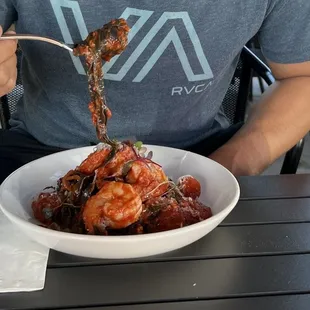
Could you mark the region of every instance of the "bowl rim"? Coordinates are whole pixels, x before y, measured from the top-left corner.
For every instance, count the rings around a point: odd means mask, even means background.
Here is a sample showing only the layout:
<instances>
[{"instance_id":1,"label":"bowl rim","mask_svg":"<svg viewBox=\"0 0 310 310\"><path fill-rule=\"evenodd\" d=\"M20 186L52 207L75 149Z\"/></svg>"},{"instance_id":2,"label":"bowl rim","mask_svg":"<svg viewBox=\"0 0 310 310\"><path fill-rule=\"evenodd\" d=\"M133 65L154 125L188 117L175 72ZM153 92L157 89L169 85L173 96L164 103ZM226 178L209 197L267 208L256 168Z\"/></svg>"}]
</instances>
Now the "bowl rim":
<instances>
[{"instance_id":1,"label":"bowl rim","mask_svg":"<svg viewBox=\"0 0 310 310\"><path fill-rule=\"evenodd\" d=\"M95 148L97 146L86 146L62 151L45 156L32 161L22 166L10 174L3 182L0 186L0 210L8 217L11 222L15 222L20 226L27 228L30 231L63 239L70 240L74 239L82 241L95 242L102 240L102 242L132 242L146 240L151 240L160 237L181 235L203 227L208 223L216 222L226 217L236 205L240 197L240 187L238 182L234 175L226 168L210 158L188 151L176 148L149 144L143 145L148 148L169 149L175 152L176 151L184 154L189 153L196 157L200 157L206 160L210 161L220 169L225 170L227 174L231 179L235 188L235 193L228 206L226 206L223 210L207 219L197 223L187 226L166 231L151 233L147 234L129 235L114 236L92 235L72 233L58 231L43 227L23 219L7 210L1 203L1 198L5 189L5 185L13 175L17 174L21 170L25 169L28 165L32 165L36 162L45 160L51 157L58 156L61 154L69 153L73 151L77 152Z\"/></svg>"}]
</instances>

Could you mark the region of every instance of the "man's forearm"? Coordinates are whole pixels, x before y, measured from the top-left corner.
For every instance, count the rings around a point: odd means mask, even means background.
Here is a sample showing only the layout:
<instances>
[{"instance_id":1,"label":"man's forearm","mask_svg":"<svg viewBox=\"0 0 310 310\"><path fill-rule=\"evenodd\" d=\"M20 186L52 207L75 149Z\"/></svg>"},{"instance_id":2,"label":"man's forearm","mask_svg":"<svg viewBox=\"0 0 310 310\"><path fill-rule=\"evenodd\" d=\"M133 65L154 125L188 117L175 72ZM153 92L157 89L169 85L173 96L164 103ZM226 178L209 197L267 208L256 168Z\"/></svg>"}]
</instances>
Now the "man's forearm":
<instances>
[{"instance_id":1,"label":"man's forearm","mask_svg":"<svg viewBox=\"0 0 310 310\"><path fill-rule=\"evenodd\" d=\"M284 80L276 83L262 96L262 100L256 104L251 112L246 124L230 141L210 156L210 157L223 165L236 175L255 175L260 173L273 162L297 143L301 138L305 136L310 129L310 77L299 77Z\"/></svg>"}]
</instances>

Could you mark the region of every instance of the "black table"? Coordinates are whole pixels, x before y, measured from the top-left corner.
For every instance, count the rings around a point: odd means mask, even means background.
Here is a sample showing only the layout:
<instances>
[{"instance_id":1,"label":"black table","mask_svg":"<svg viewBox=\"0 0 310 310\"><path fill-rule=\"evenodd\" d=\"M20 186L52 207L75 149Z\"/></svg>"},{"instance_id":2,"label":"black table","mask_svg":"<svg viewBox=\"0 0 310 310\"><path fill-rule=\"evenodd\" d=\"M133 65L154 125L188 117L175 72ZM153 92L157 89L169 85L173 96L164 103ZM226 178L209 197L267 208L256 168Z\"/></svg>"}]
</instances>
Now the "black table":
<instances>
[{"instance_id":1,"label":"black table","mask_svg":"<svg viewBox=\"0 0 310 310\"><path fill-rule=\"evenodd\" d=\"M175 310L225 310L246 309L257 310L306 310L310 308L310 175L245 177L239 179L241 190L241 199L235 209L223 223L206 237L188 247L163 255L147 258L121 261L113 260L99 260L76 257L52 251L50 255L44 290L31 293L0 294L0 309L52 309L127 310L131 309L144 310L170 309Z\"/></svg>"}]
</instances>

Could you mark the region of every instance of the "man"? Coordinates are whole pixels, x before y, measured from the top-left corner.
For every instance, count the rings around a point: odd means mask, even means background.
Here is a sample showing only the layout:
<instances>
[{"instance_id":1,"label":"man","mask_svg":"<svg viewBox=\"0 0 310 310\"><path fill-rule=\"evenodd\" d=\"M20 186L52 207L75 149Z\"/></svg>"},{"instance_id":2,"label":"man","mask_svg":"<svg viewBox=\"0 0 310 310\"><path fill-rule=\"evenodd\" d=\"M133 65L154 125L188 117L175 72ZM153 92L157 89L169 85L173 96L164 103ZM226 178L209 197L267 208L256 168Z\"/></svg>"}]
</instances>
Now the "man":
<instances>
[{"instance_id":1,"label":"man","mask_svg":"<svg viewBox=\"0 0 310 310\"><path fill-rule=\"evenodd\" d=\"M54 38L67 43L76 43L85 38L89 32L101 27L103 23L120 16L126 18L131 28L129 46L123 54L104 65L107 99L113 115L108 124L109 135L119 139L134 138L150 143L197 150L197 145L206 147L202 152L225 166L236 175L254 175L260 173L277 158L298 142L310 129L310 0L224 0L216 1L206 0L136 1L124 0L120 1L54 0L41 1L31 0L2 0L0 6L0 23L5 31L15 22L17 33L31 33ZM60 150L98 143L87 106L89 98L83 60L75 57L66 51L42 42L19 41L23 54L22 75L25 94L11 120L12 130L0 132L0 159L1 171L0 182L12 171L28 161ZM221 108L221 104L236 66L241 49L257 32L263 52L278 82L263 97L252 112L246 124L234 135L234 129L230 129ZM0 96L6 94L14 87L16 78L16 42L0 42ZM227 142L215 149L214 138Z\"/></svg>"}]
</instances>

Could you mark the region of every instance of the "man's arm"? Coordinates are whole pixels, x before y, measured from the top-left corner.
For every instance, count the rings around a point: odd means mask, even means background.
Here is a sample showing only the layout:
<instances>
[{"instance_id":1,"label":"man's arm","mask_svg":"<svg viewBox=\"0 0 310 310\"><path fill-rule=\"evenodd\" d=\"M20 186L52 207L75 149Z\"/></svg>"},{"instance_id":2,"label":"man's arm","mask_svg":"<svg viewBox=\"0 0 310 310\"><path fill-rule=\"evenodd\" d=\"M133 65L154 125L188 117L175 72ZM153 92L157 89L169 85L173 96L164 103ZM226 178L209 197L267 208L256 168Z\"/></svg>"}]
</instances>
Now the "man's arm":
<instances>
[{"instance_id":1,"label":"man's arm","mask_svg":"<svg viewBox=\"0 0 310 310\"><path fill-rule=\"evenodd\" d=\"M210 157L223 165L236 175L256 175L260 173L279 157L296 144L299 140L305 136L310 129L310 62L295 64L280 64L268 62L277 81L277 82L267 90L259 103L255 105L249 116L248 120L244 127L226 144L210 156Z\"/></svg>"},{"instance_id":2,"label":"man's arm","mask_svg":"<svg viewBox=\"0 0 310 310\"><path fill-rule=\"evenodd\" d=\"M275 160L292 147L310 130L310 9L310 0L269 0L265 14L265 18L258 35L262 51L277 81L262 97L259 103L252 110L245 126L225 145L213 154L211 158L221 163L236 175L255 175L260 173Z\"/></svg>"}]
</instances>

